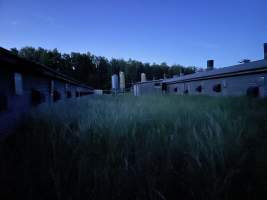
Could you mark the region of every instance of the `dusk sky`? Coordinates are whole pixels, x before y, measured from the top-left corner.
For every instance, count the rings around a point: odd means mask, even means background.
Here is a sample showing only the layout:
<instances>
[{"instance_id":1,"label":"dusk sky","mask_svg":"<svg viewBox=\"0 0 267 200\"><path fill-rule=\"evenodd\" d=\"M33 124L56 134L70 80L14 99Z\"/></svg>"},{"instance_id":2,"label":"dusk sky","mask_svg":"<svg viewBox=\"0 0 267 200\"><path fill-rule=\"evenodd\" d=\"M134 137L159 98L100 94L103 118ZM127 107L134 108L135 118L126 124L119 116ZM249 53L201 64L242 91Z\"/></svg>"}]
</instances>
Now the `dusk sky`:
<instances>
[{"instance_id":1,"label":"dusk sky","mask_svg":"<svg viewBox=\"0 0 267 200\"><path fill-rule=\"evenodd\" d=\"M49 49L57 48L61 52L68 53L73 51L80 52L90 52L98 56L104 56L108 58L123 58L127 60L131 58L145 62L156 63L166 62L170 64L178 64L189 66L206 67L206 59L214 59L216 68L236 64L240 60L246 58L253 60L263 59L263 43L267 41L267 16L266 12L267 0L136 0L74 0L70 1L44 0L0 0L0 46L7 48L15 47L20 48L25 46L42 47Z\"/></svg>"}]
</instances>

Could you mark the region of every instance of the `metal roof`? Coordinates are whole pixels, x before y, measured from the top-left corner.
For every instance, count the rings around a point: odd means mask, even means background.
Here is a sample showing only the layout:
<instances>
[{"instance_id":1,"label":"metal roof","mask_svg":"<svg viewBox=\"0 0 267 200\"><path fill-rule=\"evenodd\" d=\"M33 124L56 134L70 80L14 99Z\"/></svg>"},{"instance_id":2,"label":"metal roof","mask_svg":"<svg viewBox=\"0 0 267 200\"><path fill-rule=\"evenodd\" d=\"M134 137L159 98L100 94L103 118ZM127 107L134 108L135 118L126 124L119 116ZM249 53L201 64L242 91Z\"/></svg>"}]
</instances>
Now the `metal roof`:
<instances>
[{"instance_id":1,"label":"metal roof","mask_svg":"<svg viewBox=\"0 0 267 200\"><path fill-rule=\"evenodd\" d=\"M17 56L13 54L9 51L1 47L0 48L0 62L6 63L10 64L13 68L19 71L25 71L35 73L37 73L41 75L51 77L60 80L82 87L89 89L94 89L68 76L46 66L41 64L32 62Z\"/></svg>"},{"instance_id":2,"label":"metal roof","mask_svg":"<svg viewBox=\"0 0 267 200\"><path fill-rule=\"evenodd\" d=\"M228 67L225 67L202 72L196 72L196 73L178 77L173 78L169 79L163 80L163 83L170 83L190 80L203 79L217 78L221 76L230 76L245 73L249 73L257 71L267 71L267 60L261 60L257 61L241 64Z\"/></svg>"},{"instance_id":3,"label":"metal roof","mask_svg":"<svg viewBox=\"0 0 267 200\"><path fill-rule=\"evenodd\" d=\"M153 82L156 83L160 83L165 79L160 79L156 80L149 80L141 82L134 83L136 84L140 84L153 83Z\"/></svg>"}]
</instances>

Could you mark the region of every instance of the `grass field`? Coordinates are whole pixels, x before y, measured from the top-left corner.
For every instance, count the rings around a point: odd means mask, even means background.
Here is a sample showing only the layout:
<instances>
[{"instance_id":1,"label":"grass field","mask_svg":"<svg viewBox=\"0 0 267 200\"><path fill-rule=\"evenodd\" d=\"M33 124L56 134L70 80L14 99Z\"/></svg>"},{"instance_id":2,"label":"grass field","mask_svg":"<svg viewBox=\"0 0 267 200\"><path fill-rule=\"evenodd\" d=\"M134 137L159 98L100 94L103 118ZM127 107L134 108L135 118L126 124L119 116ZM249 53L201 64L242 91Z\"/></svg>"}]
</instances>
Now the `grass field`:
<instances>
[{"instance_id":1,"label":"grass field","mask_svg":"<svg viewBox=\"0 0 267 200\"><path fill-rule=\"evenodd\" d=\"M11 136L1 143L0 150L0 192L0 199L56 199L60 200L81 199L157 199L161 200L174 199L262 199L267 197L267 101L243 98L222 98L199 96L146 96L142 97L122 96L91 96L75 101L62 102L50 107L45 105L24 118L16 134Z\"/></svg>"}]
</instances>

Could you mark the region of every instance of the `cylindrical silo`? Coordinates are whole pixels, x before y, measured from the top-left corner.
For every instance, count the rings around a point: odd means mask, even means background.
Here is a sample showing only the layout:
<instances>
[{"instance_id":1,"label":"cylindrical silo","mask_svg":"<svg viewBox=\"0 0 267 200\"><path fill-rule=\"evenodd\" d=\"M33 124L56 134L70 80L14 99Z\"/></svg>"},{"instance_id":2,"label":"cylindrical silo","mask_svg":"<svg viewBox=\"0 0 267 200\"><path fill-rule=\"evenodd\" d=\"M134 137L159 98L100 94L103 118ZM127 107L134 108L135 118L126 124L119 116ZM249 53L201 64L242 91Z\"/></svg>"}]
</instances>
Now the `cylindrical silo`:
<instances>
[{"instance_id":1,"label":"cylindrical silo","mask_svg":"<svg viewBox=\"0 0 267 200\"><path fill-rule=\"evenodd\" d=\"M146 74L145 73L141 73L141 82L146 82Z\"/></svg>"},{"instance_id":2,"label":"cylindrical silo","mask_svg":"<svg viewBox=\"0 0 267 200\"><path fill-rule=\"evenodd\" d=\"M119 89L118 75L117 74L113 74L112 77L112 90L113 92L117 92Z\"/></svg>"},{"instance_id":3,"label":"cylindrical silo","mask_svg":"<svg viewBox=\"0 0 267 200\"><path fill-rule=\"evenodd\" d=\"M125 90L125 77L124 72L120 72L119 74L120 80L120 88L121 92L124 92Z\"/></svg>"}]
</instances>

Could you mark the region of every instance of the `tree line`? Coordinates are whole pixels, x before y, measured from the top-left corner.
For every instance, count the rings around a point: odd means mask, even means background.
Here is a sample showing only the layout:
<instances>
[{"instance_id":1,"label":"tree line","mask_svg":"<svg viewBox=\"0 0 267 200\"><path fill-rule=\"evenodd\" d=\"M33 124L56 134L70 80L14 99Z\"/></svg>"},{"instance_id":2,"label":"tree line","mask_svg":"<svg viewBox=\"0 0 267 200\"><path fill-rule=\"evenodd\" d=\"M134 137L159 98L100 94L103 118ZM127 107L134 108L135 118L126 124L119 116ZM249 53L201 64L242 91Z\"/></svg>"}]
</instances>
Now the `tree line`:
<instances>
[{"instance_id":1,"label":"tree line","mask_svg":"<svg viewBox=\"0 0 267 200\"><path fill-rule=\"evenodd\" d=\"M57 49L49 50L42 48L24 47L20 49L14 48L10 49L12 53L28 60L45 65L51 68L67 75L78 80L95 88L107 90L111 89L111 75L116 73L117 74L121 71L125 72L126 87L131 87L133 83L140 81L140 77L141 73L146 73L147 80L160 79L165 78L170 78L181 73L186 74L192 73L196 71L196 67L185 67L181 65L174 65L170 66L165 63L158 64L154 63L153 64L140 62L135 60L130 59L128 60L111 58L110 60L104 57L100 56L96 56L90 53L81 53L73 52L69 54L59 52Z\"/></svg>"}]
</instances>

